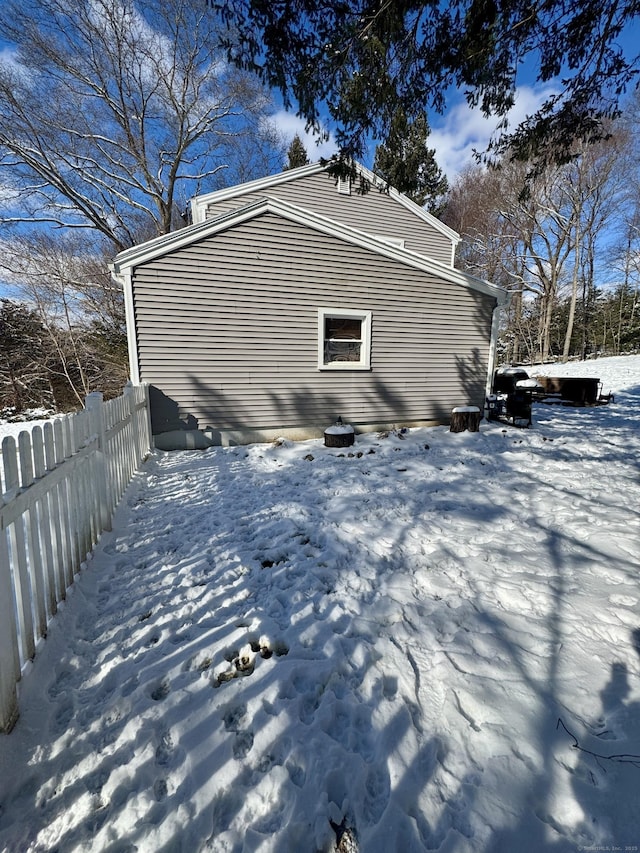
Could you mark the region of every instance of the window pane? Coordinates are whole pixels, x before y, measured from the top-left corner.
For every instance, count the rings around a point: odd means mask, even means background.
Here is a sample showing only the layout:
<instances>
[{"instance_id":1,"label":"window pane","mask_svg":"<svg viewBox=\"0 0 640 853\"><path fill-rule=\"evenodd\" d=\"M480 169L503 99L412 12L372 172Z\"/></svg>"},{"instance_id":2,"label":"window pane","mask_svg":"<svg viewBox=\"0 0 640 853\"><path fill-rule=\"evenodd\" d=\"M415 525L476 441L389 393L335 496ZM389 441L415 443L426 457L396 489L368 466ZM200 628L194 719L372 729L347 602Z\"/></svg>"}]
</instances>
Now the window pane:
<instances>
[{"instance_id":1,"label":"window pane","mask_svg":"<svg viewBox=\"0 0 640 853\"><path fill-rule=\"evenodd\" d=\"M337 340L325 340L324 355L324 363L327 364L334 362L360 362L361 356L361 341Z\"/></svg>"},{"instance_id":2,"label":"window pane","mask_svg":"<svg viewBox=\"0 0 640 853\"><path fill-rule=\"evenodd\" d=\"M325 339L331 339L352 340L361 341L361 325L362 321L358 318L327 317L325 320Z\"/></svg>"}]
</instances>

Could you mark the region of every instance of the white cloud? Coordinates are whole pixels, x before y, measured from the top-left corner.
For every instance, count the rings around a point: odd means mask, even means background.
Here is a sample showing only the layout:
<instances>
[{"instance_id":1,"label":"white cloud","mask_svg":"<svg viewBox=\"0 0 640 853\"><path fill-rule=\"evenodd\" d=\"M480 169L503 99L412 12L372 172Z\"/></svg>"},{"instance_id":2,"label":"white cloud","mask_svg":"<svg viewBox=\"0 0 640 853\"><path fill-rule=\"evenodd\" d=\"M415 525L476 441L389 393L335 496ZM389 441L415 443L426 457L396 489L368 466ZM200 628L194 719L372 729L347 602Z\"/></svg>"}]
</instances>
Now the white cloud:
<instances>
[{"instance_id":1,"label":"white cloud","mask_svg":"<svg viewBox=\"0 0 640 853\"><path fill-rule=\"evenodd\" d=\"M6 45L0 49L0 64L7 65L18 65L17 54L17 50L14 46Z\"/></svg>"},{"instance_id":2,"label":"white cloud","mask_svg":"<svg viewBox=\"0 0 640 853\"><path fill-rule=\"evenodd\" d=\"M464 102L456 105L442 118L439 125L432 126L428 144L435 149L437 163L451 182L465 166L474 163L474 150L481 152L485 150L499 122L495 117L485 118L479 109L472 109ZM515 105L509 114L509 126L514 129L527 115L531 115L554 90L547 88L535 90L531 87L523 86L517 90Z\"/></svg>"},{"instance_id":3,"label":"white cloud","mask_svg":"<svg viewBox=\"0 0 640 853\"><path fill-rule=\"evenodd\" d=\"M327 140L322 140L306 131L304 120L283 110L279 110L269 117L270 121L289 144L297 133L305 147L310 162L315 162L322 158L328 158L337 152L337 146L332 136Z\"/></svg>"},{"instance_id":4,"label":"white cloud","mask_svg":"<svg viewBox=\"0 0 640 853\"><path fill-rule=\"evenodd\" d=\"M496 117L485 118L480 110L470 108L466 102L460 102L449 109L446 114L437 121L433 120L428 145L435 149L437 163L451 182L465 166L475 163L474 150L481 152L485 150L499 121ZM305 145L310 161L314 162L323 157L328 158L338 151L333 137L319 144L317 138L306 132L304 120L284 110L280 110L268 117L289 144L297 132ZM526 116L535 112L546 98L556 91L550 87L535 89L529 86L523 86L517 89L515 104L509 115L509 126L514 129Z\"/></svg>"},{"instance_id":5,"label":"white cloud","mask_svg":"<svg viewBox=\"0 0 640 853\"><path fill-rule=\"evenodd\" d=\"M34 76L31 70L21 63L18 52L16 47L5 44L0 50L0 71L9 74L15 80L28 85Z\"/></svg>"}]
</instances>

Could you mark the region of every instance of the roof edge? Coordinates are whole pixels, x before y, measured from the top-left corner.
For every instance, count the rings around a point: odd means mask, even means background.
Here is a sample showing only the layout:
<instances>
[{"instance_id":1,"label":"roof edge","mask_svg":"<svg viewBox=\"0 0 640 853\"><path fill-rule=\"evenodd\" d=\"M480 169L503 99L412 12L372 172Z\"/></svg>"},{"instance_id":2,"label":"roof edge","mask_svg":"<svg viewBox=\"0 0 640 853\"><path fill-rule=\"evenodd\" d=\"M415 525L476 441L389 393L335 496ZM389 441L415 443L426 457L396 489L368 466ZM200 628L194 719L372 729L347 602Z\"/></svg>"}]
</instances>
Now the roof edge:
<instances>
[{"instance_id":1,"label":"roof edge","mask_svg":"<svg viewBox=\"0 0 640 853\"><path fill-rule=\"evenodd\" d=\"M191 201L192 222L197 223L203 221L207 206L212 202L222 201L251 193L258 192L308 175L312 175L326 170L326 165L319 161L314 163L288 170L240 184L196 196Z\"/></svg>"},{"instance_id":2,"label":"roof edge","mask_svg":"<svg viewBox=\"0 0 640 853\"><path fill-rule=\"evenodd\" d=\"M401 263L441 277L450 282L493 296L501 305L509 299L508 292L499 286L409 250L399 247L373 236L277 198L266 196L242 207L169 234L161 236L121 252L109 267L115 278L122 281L127 272L133 268L205 237L212 235L265 213L273 213L347 242L354 244Z\"/></svg>"},{"instance_id":3,"label":"roof edge","mask_svg":"<svg viewBox=\"0 0 640 853\"><path fill-rule=\"evenodd\" d=\"M290 181L327 171L330 164L318 162L288 170L269 176L194 197L191 201L192 222L197 223L204 221L207 208L209 204L256 192L261 192ZM354 166L357 172L379 191L386 192L415 215L421 218L453 242L455 248L461 239L459 234L426 210L418 205L359 162L355 162Z\"/></svg>"},{"instance_id":4,"label":"roof edge","mask_svg":"<svg viewBox=\"0 0 640 853\"><path fill-rule=\"evenodd\" d=\"M124 250L117 255L109 266L110 271L115 277L119 277L125 269L129 269L182 247L196 241L201 236L207 236L209 232L213 233L224 228L227 222L235 224L234 220L238 219L238 214L243 214L241 219L249 219L265 206L266 198L256 200L251 203L227 212L215 218L209 219L157 237Z\"/></svg>"}]
</instances>

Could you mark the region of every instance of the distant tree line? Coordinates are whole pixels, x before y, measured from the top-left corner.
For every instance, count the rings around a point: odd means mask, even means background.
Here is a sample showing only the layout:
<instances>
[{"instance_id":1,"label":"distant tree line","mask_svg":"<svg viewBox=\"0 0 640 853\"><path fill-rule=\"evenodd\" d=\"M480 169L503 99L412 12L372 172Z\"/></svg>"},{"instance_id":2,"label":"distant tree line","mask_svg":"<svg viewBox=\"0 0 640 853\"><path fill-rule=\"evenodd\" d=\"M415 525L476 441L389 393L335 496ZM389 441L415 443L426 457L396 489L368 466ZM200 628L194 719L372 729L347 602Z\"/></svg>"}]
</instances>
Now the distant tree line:
<instances>
[{"instance_id":1,"label":"distant tree line","mask_svg":"<svg viewBox=\"0 0 640 853\"><path fill-rule=\"evenodd\" d=\"M606 289L594 289L577 303L567 358L581 360L605 356L638 353L640 349L640 289L637 284L631 285L622 283ZM531 300L515 313L513 308L501 334L499 344L499 358L502 363L526 362L533 363L540 361L538 334L540 319L540 304ZM554 300L552 319L549 335L549 360L562 360L571 305L571 300L569 296Z\"/></svg>"},{"instance_id":2,"label":"distant tree line","mask_svg":"<svg viewBox=\"0 0 640 853\"><path fill-rule=\"evenodd\" d=\"M106 343L102 331L94 324L75 324L69 329L52 327L43 322L39 313L22 303L3 298L0 302L0 418L21 419L28 410L43 410L49 413L62 412L79 408L89 390L101 389L108 397L121 393L127 378L127 372L123 366L122 353L113 353L113 340Z\"/></svg>"}]
</instances>

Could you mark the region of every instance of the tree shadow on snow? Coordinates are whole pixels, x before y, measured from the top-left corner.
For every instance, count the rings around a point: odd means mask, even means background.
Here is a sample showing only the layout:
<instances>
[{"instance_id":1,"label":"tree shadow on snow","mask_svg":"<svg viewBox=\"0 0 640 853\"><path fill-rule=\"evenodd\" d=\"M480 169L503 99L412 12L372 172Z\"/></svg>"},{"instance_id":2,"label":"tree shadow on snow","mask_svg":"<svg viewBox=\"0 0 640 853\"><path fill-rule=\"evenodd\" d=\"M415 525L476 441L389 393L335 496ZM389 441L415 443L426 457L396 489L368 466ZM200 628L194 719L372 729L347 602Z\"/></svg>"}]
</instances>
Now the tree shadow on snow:
<instances>
[{"instance_id":1,"label":"tree shadow on snow","mask_svg":"<svg viewBox=\"0 0 640 853\"><path fill-rule=\"evenodd\" d=\"M5 782L0 836L22 821L22 838L31 841L49 825L59 851L96 839L102 850L257 850L278 838L278 851L329 850L343 828L353 829L363 851L568 851L600 840L598 795L589 784L595 758L586 752L570 762L583 709L567 707L565 645L583 567L606 565L611 556L596 538L584 541L553 518L553 507L590 503L590 482L551 487L545 474L545 442L497 429L464 445L410 446L399 436L370 440L371 458L333 454L325 477L307 478L311 495L291 490L292 467L314 461L278 462L274 448L209 452L196 459L183 453L151 463L128 497L127 511L115 533L103 542L60 619L69 643L49 672L46 648L31 674L43 679L48 725L21 759L38 770L16 772L21 788ZM635 708L628 704L628 663L611 661L610 679L599 696L604 728L613 717L621 736ZM525 634L517 578L535 574L522 543L536 547L547 610L532 603L533 622ZM584 820L557 813L558 778L582 808ZM581 723L579 742L605 750L610 743ZM619 461L619 444L598 448L600 463ZM508 499L489 501L499 480L509 484ZM363 526L359 508L368 500L376 526ZM477 518L477 540L455 538ZM570 448L554 454L554 464L574 463ZM616 570L633 575L635 564L619 555ZM533 453L539 465L518 465L519 452ZM559 442L562 429L543 427L549 438ZM625 501L613 492L607 513ZM494 587L515 597L513 613L507 596L496 597ZM509 721L523 726L519 733L505 733ZM638 627L629 642L639 654Z\"/></svg>"}]
</instances>

